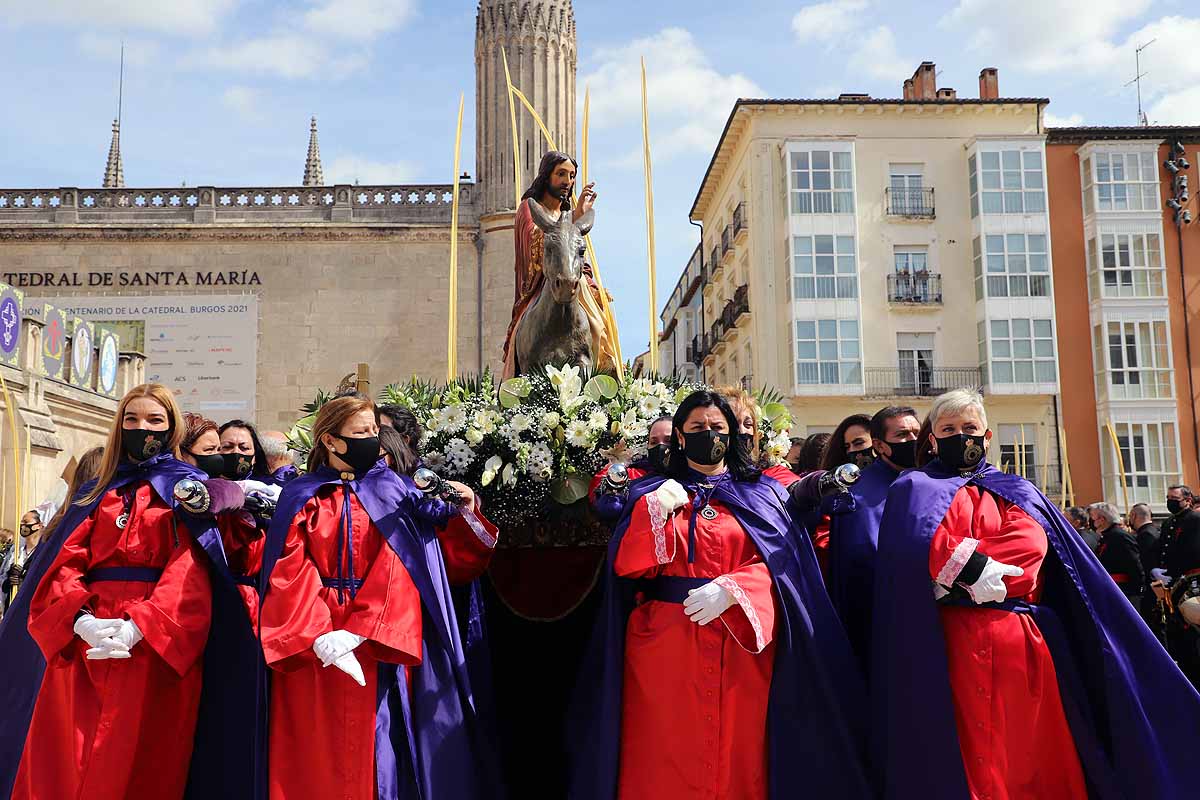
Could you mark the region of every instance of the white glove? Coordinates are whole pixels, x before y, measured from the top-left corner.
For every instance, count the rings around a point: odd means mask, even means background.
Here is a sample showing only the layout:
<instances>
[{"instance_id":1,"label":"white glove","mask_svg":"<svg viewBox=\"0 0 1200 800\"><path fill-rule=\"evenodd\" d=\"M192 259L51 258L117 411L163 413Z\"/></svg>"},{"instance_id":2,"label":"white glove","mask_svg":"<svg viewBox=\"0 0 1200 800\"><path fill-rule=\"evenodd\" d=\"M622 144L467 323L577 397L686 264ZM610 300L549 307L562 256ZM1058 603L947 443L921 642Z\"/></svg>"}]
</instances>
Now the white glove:
<instances>
[{"instance_id":1,"label":"white glove","mask_svg":"<svg viewBox=\"0 0 1200 800\"><path fill-rule=\"evenodd\" d=\"M273 501L277 501L282 489L278 486L248 479L237 482L246 494L253 492L269 498Z\"/></svg>"},{"instance_id":2,"label":"white glove","mask_svg":"<svg viewBox=\"0 0 1200 800\"><path fill-rule=\"evenodd\" d=\"M1166 573L1164 569L1160 568L1154 568L1150 571L1153 579L1161 583L1165 586L1169 586L1173 580L1172 576Z\"/></svg>"},{"instance_id":3,"label":"white glove","mask_svg":"<svg viewBox=\"0 0 1200 800\"><path fill-rule=\"evenodd\" d=\"M719 617L725 610L734 605L735 601L731 593L713 581L698 588L689 590L688 596L684 603L684 611L692 621L700 625L705 625Z\"/></svg>"},{"instance_id":4,"label":"white glove","mask_svg":"<svg viewBox=\"0 0 1200 800\"><path fill-rule=\"evenodd\" d=\"M1008 576L1016 577L1023 575L1024 571L1022 568L1002 563L988 558L982 571L976 582L965 587L973 602L977 604L993 602L997 603L1002 602L1007 598L1007 588L1002 578Z\"/></svg>"},{"instance_id":5,"label":"white glove","mask_svg":"<svg viewBox=\"0 0 1200 800\"><path fill-rule=\"evenodd\" d=\"M653 493L664 513L668 515L689 502L687 493L683 486L673 479L669 479L656 488Z\"/></svg>"},{"instance_id":6,"label":"white glove","mask_svg":"<svg viewBox=\"0 0 1200 800\"><path fill-rule=\"evenodd\" d=\"M350 654L367 638L345 630L338 629L318 636L314 642L313 647L314 652L326 668L348 654ZM356 666L358 661L354 659Z\"/></svg>"},{"instance_id":7,"label":"white glove","mask_svg":"<svg viewBox=\"0 0 1200 800\"><path fill-rule=\"evenodd\" d=\"M351 677L362 687L366 687L365 677L362 668L360 664L352 652L347 652L331 664L336 667Z\"/></svg>"},{"instance_id":8,"label":"white glove","mask_svg":"<svg viewBox=\"0 0 1200 800\"><path fill-rule=\"evenodd\" d=\"M74 633L84 640L90 647L95 648L99 647L103 641L118 633L124 620L120 619L98 619L88 612L78 617L75 622L73 628Z\"/></svg>"}]
</instances>

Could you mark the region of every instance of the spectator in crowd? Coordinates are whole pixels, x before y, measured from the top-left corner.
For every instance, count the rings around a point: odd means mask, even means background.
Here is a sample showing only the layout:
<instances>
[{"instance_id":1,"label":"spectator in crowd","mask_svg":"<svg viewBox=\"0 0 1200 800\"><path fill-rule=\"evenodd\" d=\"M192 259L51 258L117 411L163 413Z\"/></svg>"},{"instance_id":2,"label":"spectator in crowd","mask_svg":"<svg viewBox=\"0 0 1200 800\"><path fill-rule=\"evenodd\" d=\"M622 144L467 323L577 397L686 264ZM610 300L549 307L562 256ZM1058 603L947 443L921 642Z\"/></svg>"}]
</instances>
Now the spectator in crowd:
<instances>
[{"instance_id":1,"label":"spectator in crowd","mask_svg":"<svg viewBox=\"0 0 1200 800\"><path fill-rule=\"evenodd\" d=\"M0 559L5 558L12 547L15 535L11 528L0 528Z\"/></svg>"},{"instance_id":2,"label":"spectator in crowd","mask_svg":"<svg viewBox=\"0 0 1200 800\"><path fill-rule=\"evenodd\" d=\"M1180 668L1196 686L1200 688L1200 628L1187 622L1179 612L1179 600L1193 591L1197 577L1200 573L1200 513L1197 509L1194 492L1187 485L1176 485L1168 489L1166 503L1170 516L1163 524L1160 538L1159 565L1153 572L1151 585L1157 597L1161 599L1169 610L1165 634L1168 649Z\"/></svg>"},{"instance_id":3,"label":"spectator in crowd","mask_svg":"<svg viewBox=\"0 0 1200 800\"><path fill-rule=\"evenodd\" d=\"M230 480L241 481L249 478L267 484L270 479L268 460L255 427L247 421L235 419L227 422L219 428L221 451L225 461L225 471L222 476Z\"/></svg>"},{"instance_id":4,"label":"spectator in crowd","mask_svg":"<svg viewBox=\"0 0 1200 800\"><path fill-rule=\"evenodd\" d=\"M41 540L44 527L37 510L29 510L20 518L20 536L9 551L0 565L0 588L3 598L0 602L6 610L12 601L24 578L28 567L28 562Z\"/></svg>"},{"instance_id":5,"label":"spectator in crowd","mask_svg":"<svg viewBox=\"0 0 1200 800\"><path fill-rule=\"evenodd\" d=\"M831 438L831 434L823 432L809 435L804 441L797 461L798 473L802 475L821 469L821 465L825 451Z\"/></svg>"},{"instance_id":6,"label":"spectator in crowd","mask_svg":"<svg viewBox=\"0 0 1200 800\"><path fill-rule=\"evenodd\" d=\"M1093 553L1098 553L1099 547L1099 539L1097 535L1090 527L1090 520L1086 510L1078 505L1067 508L1066 515L1072 526L1084 541Z\"/></svg>"},{"instance_id":7,"label":"spectator in crowd","mask_svg":"<svg viewBox=\"0 0 1200 800\"><path fill-rule=\"evenodd\" d=\"M1153 629L1156 603L1156 599L1149 587L1151 570L1158 566L1158 555L1160 531L1159 526L1154 523L1152 513L1148 504L1138 503L1131 508L1128 515L1128 527L1133 532L1138 544L1143 571L1143 584L1141 593L1140 610Z\"/></svg>"},{"instance_id":8,"label":"spectator in crowd","mask_svg":"<svg viewBox=\"0 0 1200 800\"><path fill-rule=\"evenodd\" d=\"M420 444L423 433L420 423L410 409L399 405L387 405L379 407L380 426L393 429L399 434L405 446L398 461L394 465L398 473L411 476L420 464Z\"/></svg>"},{"instance_id":9,"label":"spectator in crowd","mask_svg":"<svg viewBox=\"0 0 1200 800\"><path fill-rule=\"evenodd\" d=\"M1129 530L1121 524L1119 512L1111 503L1094 503L1086 509L1093 528L1099 535L1100 544L1098 553L1102 565L1126 597L1135 607L1139 607L1143 582L1143 568L1137 540Z\"/></svg>"},{"instance_id":10,"label":"spectator in crowd","mask_svg":"<svg viewBox=\"0 0 1200 800\"><path fill-rule=\"evenodd\" d=\"M260 437L260 442L267 460L268 482L282 486L294 479L299 473L294 463L286 434L279 431L264 431Z\"/></svg>"},{"instance_id":11,"label":"spectator in crowd","mask_svg":"<svg viewBox=\"0 0 1200 800\"><path fill-rule=\"evenodd\" d=\"M870 432L871 417L863 414L854 414L844 419L834 431L825 450L822 465L822 469L831 470L845 463L854 463L861 469L871 464L876 456Z\"/></svg>"}]
</instances>

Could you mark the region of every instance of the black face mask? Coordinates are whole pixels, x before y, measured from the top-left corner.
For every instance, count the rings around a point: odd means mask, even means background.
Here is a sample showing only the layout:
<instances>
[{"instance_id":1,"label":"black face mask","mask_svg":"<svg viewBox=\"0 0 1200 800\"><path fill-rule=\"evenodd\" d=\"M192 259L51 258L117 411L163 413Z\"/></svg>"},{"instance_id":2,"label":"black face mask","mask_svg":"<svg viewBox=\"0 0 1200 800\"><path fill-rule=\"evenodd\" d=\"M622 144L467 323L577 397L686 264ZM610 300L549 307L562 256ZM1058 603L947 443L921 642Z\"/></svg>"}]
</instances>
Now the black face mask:
<instances>
[{"instance_id":1,"label":"black face mask","mask_svg":"<svg viewBox=\"0 0 1200 800\"><path fill-rule=\"evenodd\" d=\"M122 447L127 455L135 462L140 462L156 456L165 449L173 431L170 428L164 431L154 431L142 429L122 429Z\"/></svg>"},{"instance_id":2,"label":"black face mask","mask_svg":"<svg viewBox=\"0 0 1200 800\"><path fill-rule=\"evenodd\" d=\"M847 454L851 462L861 469L868 467L876 460L877 455L873 447L849 453Z\"/></svg>"},{"instance_id":3,"label":"black face mask","mask_svg":"<svg viewBox=\"0 0 1200 800\"><path fill-rule=\"evenodd\" d=\"M891 455L888 457L891 462L897 466L906 469L911 469L916 467L917 452L917 440L902 442L886 442L891 451Z\"/></svg>"},{"instance_id":4,"label":"black face mask","mask_svg":"<svg viewBox=\"0 0 1200 800\"><path fill-rule=\"evenodd\" d=\"M730 437L729 433L723 433L711 430L683 433L684 441L684 453L687 459L695 463L708 466L716 465L723 461L728 450Z\"/></svg>"},{"instance_id":5,"label":"black face mask","mask_svg":"<svg viewBox=\"0 0 1200 800\"><path fill-rule=\"evenodd\" d=\"M660 444L648 448L647 454L647 458L653 470L659 473L665 473L667 467L669 447L665 444Z\"/></svg>"},{"instance_id":6,"label":"black face mask","mask_svg":"<svg viewBox=\"0 0 1200 800\"><path fill-rule=\"evenodd\" d=\"M972 470L985 458L985 451L984 447L985 435L953 434L945 437L936 437L938 457L943 464L950 470L960 472Z\"/></svg>"},{"instance_id":7,"label":"black face mask","mask_svg":"<svg viewBox=\"0 0 1200 800\"><path fill-rule=\"evenodd\" d=\"M341 440L346 446L346 452L335 454L343 461L351 467L356 474L365 473L373 467L380 458L380 444L378 436L358 437L344 437L333 434L334 438Z\"/></svg>"},{"instance_id":8,"label":"black face mask","mask_svg":"<svg viewBox=\"0 0 1200 800\"><path fill-rule=\"evenodd\" d=\"M225 463L223 455L219 453L205 454L198 454L190 452L188 453L196 462L197 467L211 478L221 477L224 471Z\"/></svg>"},{"instance_id":9,"label":"black face mask","mask_svg":"<svg viewBox=\"0 0 1200 800\"><path fill-rule=\"evenodd\" d=\"M738 439L739 443L747 454L751 453L753 449L753 433L738 433Z\"/></svg>"},{"instance_id":10,"label":"black face mask","mask_svg":"<svg viewBox=\"0 0 1200 800\"><path fill-rule=\"evenodd\" d=\"M1167 509L1171 515L1176 515L1183 511L1184 507L1180 499L1168 498L1166 502Z\"/></svg>"},{"instance_id":11,"label":"black face mask","mask_svg":"<svg viewBox=\"0 0 1200 800\"><path fill-rule=\"evenodd\" d=\"M222 454L223 466L221 476L231 480L243 480L249 477L253 468L254 456L235 452Z\"/></svg>"}]
</instances>

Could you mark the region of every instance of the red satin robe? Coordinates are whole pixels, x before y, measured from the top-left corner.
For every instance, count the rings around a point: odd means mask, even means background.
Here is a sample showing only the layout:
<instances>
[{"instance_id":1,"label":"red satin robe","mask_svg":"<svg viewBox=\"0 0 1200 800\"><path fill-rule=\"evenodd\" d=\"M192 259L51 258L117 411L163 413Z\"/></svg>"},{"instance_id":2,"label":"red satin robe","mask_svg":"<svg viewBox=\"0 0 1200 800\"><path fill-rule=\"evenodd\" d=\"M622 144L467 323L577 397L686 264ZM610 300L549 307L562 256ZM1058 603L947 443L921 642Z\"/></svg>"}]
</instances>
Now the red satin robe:
<instances>
[{"instance_id":1,"label":"red satin robe","mask_svg":"<svg viewBox=\"0 0 1200 800\"><path fill-rule=\"evenodd\" d=\"M630 614L626 636L619 789L621 800L767 798L767 707L773 667L775 602L770 574L754 544L725 506L714 501L715 520L697 519L695 562L688 564L688 522L693 511L690 503L665 520L652 494L638 500L615 560L614 571L625 577L687 576L712 578L737 600L719 619L703 627L689 620L679 603L645 601Z\"/></svg>"},{"instance_id":2,"label":"red satin robe","mask_svg":"<svg viewBox=\"0 0 1200 800\"><path fill-rule=\"evenodd\" d=\"M414 666L421 662L422 608L418 590L401 562L352 493L350 498L354 577L363 581L355 596L322 585L321 579L337 577L338 542L344 491L338 484L320 488L293 520L281 556L272 573L268 598L262 609L262 639L266 662L277 671L272 680L270 719L270 795L275 800L315 797L332 797L367 800L375 797L374 747L378 662ZM367 637L353 652L362 668L367 686L362 687L335 666L323 667L311 648L317 636L339 628ZM442 540L450 580L482 572L488 562L475 551L455 519ZM472 533L479 549L485 545Z\"/></svg>"},{"instance_id":3,"label":"red satin robe","mask_svg":"<svg viewBox=\"0 0 1200 800\"><path fill-rule=\"evenodd\" d=\"M972 800L1067 800L1088 798L1082 769L1064 713L1051 654L1034 620L1029 615L992 609L947 606L940 609L959 739ZM1041 568L1049 545L1043 528L1021 509L971 484L959 490L931 542L929 570L936 583L949 586L975 550L1000 562L1025 569L1022 576L1004 578L1009 598L1038 603L1042 588Z\"/></svg>"},{"instance_id":4,"label":"red satin robe","mask_svg":"<svg viewBox=\"0 0 1200 800\"><path fill-rule=\"evenodd\" d=\"M48 661L13 792L12 798L111 800L126 798L180 798L185 786L202 683L202 654L210 623L211 595L207 568L185 525L175 523L173 512L148 483L140 483L131 496L129 524L122 530L115 523L125 507L121 492L108 492L92 515L71 533L38 587L30 603L29 631ZM86 660L87 643L73 633L75 617L85 605L98 618L131 618L145 635L125 660ZM82 581L88 570L112 567L162 568L158 581Z\"/></svg>"},{"instance_id":5,"label":"red satin robe","mask_svg":"<svg viewBox=\"0 0 1200 800\"><path fill-rule=\"evenodd\" d=\"M234 577L251 577L256 584L262 564L263 551L265 547L265 535L259 529L252 516L245 512L236 511L217 516L217 521L228 565ZM259 597L256 585L238 584L237 589L243 600L251 626L257 634L259 620Z\"/></svg>"}]
</instances>

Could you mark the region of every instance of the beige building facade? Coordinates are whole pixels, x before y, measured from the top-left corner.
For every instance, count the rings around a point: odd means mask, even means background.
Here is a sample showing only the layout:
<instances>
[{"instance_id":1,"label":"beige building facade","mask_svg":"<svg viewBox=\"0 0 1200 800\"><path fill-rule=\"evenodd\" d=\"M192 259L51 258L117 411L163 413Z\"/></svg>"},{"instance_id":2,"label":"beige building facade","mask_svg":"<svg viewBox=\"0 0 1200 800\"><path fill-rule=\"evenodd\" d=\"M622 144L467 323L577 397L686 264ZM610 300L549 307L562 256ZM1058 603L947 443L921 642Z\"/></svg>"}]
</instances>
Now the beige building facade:
<instances>
[{"instance_id":1,"label":"beige building facade","mask_svg":"<svg viewBox=\"0 0 1200 800\"><path fill-rule=\"evenodd\" d=\"M324 185L314 119L300 186L125 187L125 168L135 172L136 154L120 152L119 128L115 124L103 186L0 189L0 281L65 307L80 299L145 297L188 313L188 298L220 296L232 304L253 294L258 315L254 326L252 415L262 428L287 428L319 388L329 389L360 363L369 365L373 388L415 376L440 380L446 378L452 185ZM575 25L570 0L481 1L476 20L476 180L465 175L459 189L457 341L459 374L499 367L514 298L512 221L517 191L530 183L546 145L532 117L518 106L516 165L502 53L506 56L514 86L522 90L562 146L574 150ZM174 385L183 405L211 390L208 385ZM152 343L145 344L149 377L167 370ZM205 377L219 382L220 369Z\"/></svg>"},{"instance_id":2,"label":"beige building facade","mask_svg":"<svg viewBox=\"0 0 1200 800\"><path fill-rule=\"evenodd\" d=\"M831 430L849 413L871 413L887 404L908 404L923 412L939 392L961 386L983 386L1000 446L992 449L994 461L1019 468L1038 483L1057 484L1057 370L1044 159L1043 98L999 98L995 69L980 73L980 98L959 98L952 89L936 89L934 64L926 62L905 83L905 98L882 100L852 94L829 100L740 100L734 108L697 196L690 218L703 224L703 331L692 341L691 354L708 382L770 387L788 396L799 425L796 435Z\"/></svg>"}]
</instances>

